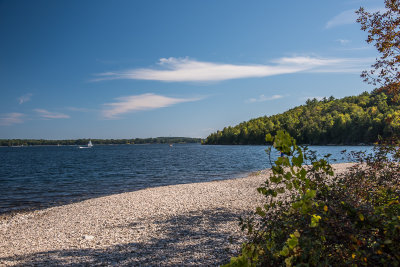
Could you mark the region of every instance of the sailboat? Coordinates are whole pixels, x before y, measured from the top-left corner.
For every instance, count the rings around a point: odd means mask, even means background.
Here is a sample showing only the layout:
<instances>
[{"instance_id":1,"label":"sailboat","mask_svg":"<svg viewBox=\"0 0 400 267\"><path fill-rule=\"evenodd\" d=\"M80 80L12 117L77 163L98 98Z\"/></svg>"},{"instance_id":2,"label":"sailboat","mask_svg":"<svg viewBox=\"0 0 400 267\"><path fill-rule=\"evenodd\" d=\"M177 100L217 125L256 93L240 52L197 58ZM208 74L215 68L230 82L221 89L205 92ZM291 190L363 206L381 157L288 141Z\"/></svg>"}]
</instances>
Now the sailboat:
<instances>
[{"instance_id":1,"label":"sailboat","mask_svg":"<svg viewBox=\"0 0 400 267\"><path fill-rule=\"evenodd\" d=\"M85 148L92 148L93 146L92 142L91 141L90 139L87 146L79 146L80 149Z\"/></svg>"}]
</instances>

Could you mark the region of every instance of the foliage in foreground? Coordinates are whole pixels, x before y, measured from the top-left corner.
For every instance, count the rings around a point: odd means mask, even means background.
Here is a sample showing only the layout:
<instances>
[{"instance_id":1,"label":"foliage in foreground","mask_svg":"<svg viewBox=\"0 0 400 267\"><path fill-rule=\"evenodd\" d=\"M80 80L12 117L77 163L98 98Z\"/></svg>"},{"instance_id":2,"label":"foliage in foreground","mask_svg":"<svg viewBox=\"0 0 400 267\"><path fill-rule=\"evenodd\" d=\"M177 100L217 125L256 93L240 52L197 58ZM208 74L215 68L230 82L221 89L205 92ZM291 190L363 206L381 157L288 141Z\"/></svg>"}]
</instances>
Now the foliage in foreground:
<instances>
[{"instance_id":1,"label":"foliage in foreground","mask_svg":"<svg viewBox=\"0 0 400 267\"><path fill-rule=\"evenodd\" d=\"M400 153L399 146L389 145L378 145L374 155L357 154L359 161L349 172L335 176L332 168L328 161L329 155L317 161L315 153L297 145L294 139L286 132L279 131L275 137L267 136L267 141L273 142L273 147L283 152L288 156L278 158L272 168L272 174L257 191L265 196L265 205L257 208L254 216L241 220L242 229L247 231L249 241L243 245L241 253L238 257L234 257L227 266L347 266L400 266ZM271 147L268 151L271 161Z\"/></svg>"}]
</instances>

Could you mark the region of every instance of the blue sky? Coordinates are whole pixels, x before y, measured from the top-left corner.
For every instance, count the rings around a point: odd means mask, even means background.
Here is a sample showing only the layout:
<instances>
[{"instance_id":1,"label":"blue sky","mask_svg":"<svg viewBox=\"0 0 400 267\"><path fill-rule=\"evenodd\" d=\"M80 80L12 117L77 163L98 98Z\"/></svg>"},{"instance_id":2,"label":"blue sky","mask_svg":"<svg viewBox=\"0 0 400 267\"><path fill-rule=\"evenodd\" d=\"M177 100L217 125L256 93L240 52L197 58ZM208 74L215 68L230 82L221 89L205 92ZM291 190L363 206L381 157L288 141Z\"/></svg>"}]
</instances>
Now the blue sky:
<instances>
[{"instance_id":1,"label":"blue sky","mask_svg":"<svg viewBox=\"0 0 400 267\"><path fill-rule=\"evenodd\" d=\"M0 0L0 138L33 138L56 139L95 138L126 138L168 136L205 137L212 132L256 117L281 113L292 107L303 104L307 98L331 96L338 98L373 90L358 77L363 69L368 69L378 55L374 47L365 43L366 35L355 21L354 11L362 6L369 10L383 9L383 1L315 1L237 1L231 0L171 1L22 1Z\"/></svg>"}]
</instances>

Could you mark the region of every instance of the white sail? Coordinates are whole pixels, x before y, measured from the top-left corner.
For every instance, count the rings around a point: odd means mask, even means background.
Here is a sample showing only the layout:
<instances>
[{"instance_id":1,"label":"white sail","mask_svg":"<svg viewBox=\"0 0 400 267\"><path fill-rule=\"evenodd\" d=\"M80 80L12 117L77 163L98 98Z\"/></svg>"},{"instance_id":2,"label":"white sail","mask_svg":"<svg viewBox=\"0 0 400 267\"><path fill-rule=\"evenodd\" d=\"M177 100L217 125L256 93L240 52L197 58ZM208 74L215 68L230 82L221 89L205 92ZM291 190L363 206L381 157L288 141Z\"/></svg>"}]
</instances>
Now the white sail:
<instances>
[{"instance_id":1,"label":"white sail","mask_svg":"<svg viewBox=\"0 0 400 267\"><path fill-rule=\"evenodd\" d=\"M89 141L87 146L79 146L80 149L89 148L93 147L93 145L91 141L92 140Z\"/></svg>"}]
</instances>

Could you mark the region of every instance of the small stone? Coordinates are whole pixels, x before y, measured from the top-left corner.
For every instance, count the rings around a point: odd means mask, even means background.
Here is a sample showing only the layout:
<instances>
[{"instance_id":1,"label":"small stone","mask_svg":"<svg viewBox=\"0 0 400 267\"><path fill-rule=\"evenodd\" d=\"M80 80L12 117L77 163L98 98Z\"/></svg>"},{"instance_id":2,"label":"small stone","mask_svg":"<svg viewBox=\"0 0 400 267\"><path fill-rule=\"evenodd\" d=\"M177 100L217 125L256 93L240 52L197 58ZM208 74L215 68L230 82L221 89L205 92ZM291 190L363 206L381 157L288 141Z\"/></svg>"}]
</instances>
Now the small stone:
<instances>
[{"instance_id":1,"label":"small stone","mask_svg":"<svg viewBox=\"0 0 400 267\"><path fill-rule=\"evenodd\" d=\"M83 238L84 239L89 241L94 239L94 236L90 235L84 235Z\"/></svg>"}]
</instances>

